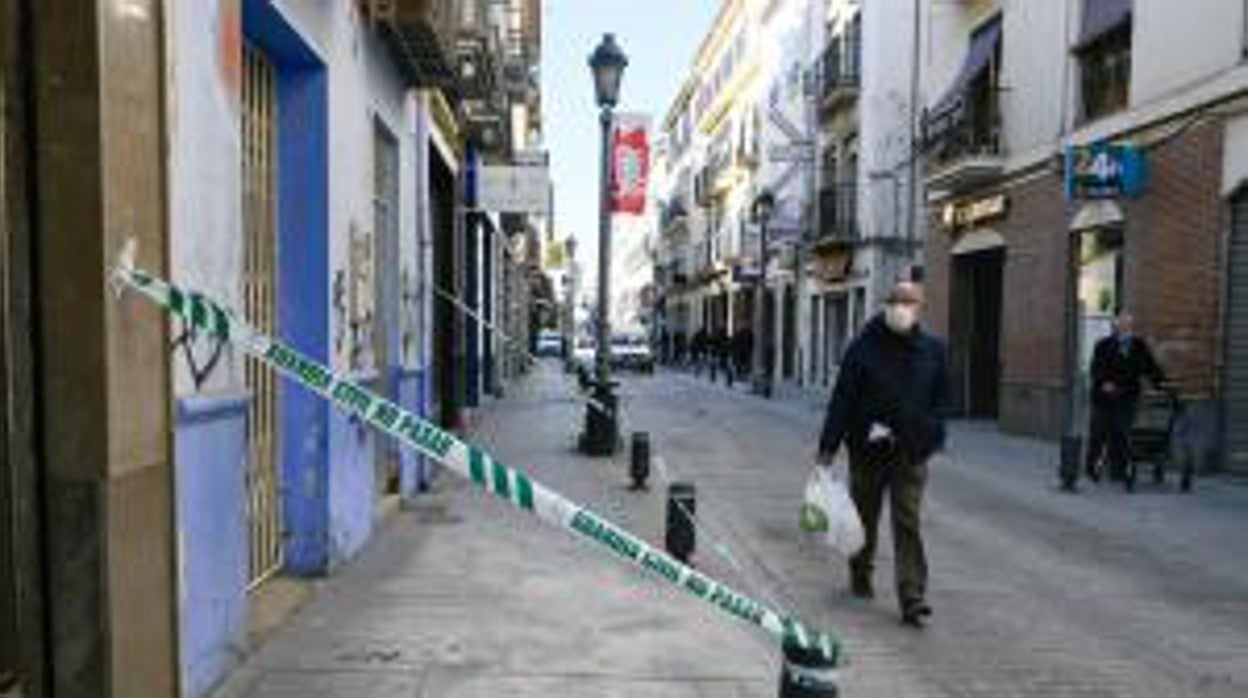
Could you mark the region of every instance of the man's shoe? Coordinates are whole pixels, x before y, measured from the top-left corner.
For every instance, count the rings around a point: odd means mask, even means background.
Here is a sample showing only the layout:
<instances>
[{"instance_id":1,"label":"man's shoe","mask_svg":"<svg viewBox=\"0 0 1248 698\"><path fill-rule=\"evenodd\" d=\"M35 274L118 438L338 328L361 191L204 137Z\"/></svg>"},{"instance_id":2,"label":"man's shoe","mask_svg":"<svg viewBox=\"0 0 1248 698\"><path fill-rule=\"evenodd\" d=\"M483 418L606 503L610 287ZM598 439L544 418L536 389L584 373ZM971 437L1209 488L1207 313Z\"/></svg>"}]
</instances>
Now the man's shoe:
<instances>
[{"instance_id":1,"label":"man's shoe","mask_svg":"<svg viewBox=\"0 0 1248 698\"><path fill-rule=\"evenodd\" d=\"M870 578L853 575L851 578L851 593L856 598L869 600L875 597L873 586Z\"/></svg>"},{"instance_id":2,"label":"man's shoe","mask_svg":"<svg viewBox=\"0 0 1248 698\"><path fill-rule=\"evenodd\" d=\"M932 609L925 601L914 601L906 604L902 613L902 623L915 628L922 628L926 626L927 620L932 614Z\"/></svg>"},{"instance_id":3,"label":"man's shoe","mask_svg":"<svg viewBox=\"0 0 1248 698\"><path fill-rule=\"evenodd\" d=\"M1088 466L1085 471L1088 479L1094 483L1100 483L1101 475L1100 469L1094 466Z\"/></svg>"}]
</instances>

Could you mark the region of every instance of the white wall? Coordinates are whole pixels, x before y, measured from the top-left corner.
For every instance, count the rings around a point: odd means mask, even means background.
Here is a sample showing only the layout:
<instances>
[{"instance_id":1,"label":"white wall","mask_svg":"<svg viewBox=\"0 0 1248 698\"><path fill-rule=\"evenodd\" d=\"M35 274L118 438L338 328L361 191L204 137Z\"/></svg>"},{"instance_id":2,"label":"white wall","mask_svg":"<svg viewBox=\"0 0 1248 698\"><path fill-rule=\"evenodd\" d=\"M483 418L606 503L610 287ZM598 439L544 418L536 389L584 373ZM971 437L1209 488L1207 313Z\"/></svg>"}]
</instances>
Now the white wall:
<instances>
[{"instance_id":1,"label":"white wall","mask_svg":"<svg viewBox=\"0 0 1248 698\"><path fill-rule=\"evenodd\" d=\"M1133 106L1147 103L1233 67L1239 64L1243 43L1245 3L1241 0L1134 0L1135 17L1133 30L1131 100Z\"/></svg>"},{"instance_id":2,"label":"white wall","mask_svg":"<svg viewBox=\"0 0 1248 698\"><path fill-rule=\"evenodd\" d=\"M242 269L243 265L240 106L238 49L241 29L238 0L221 0L205 4L203 0L177 0L168 5L170 59L168 68L170 177L170 263L173 282L203 291L241 311ZM242 389L242 355L225 346L220 362L197 392L183 352L179 350L172 360L176 394L181 397L198 392L210 394L233 393ZM198 365L204 367L217 347L205 339L191 345Z\"/></svg>"},{"instance_id":3,"label":"white wall","mask_svg":"<svg viewBox=\"0 0 1248 698\"><path fill-rule=\"evenodd\" d=\"M1067 22L1072 21L1072 27L1077 27L1077 17L1068 17L1068 11L1077 12L1079 4L1062 1L1037 2L1025 0L1012 0L1003 3L1003 50L1001 83L1001 112L1004 130L1004 144L1008 156L1025 158L1038 148L1052 149L1059 141L1063 130L1063 111L1068 105L1064 98L1068 77L1066 73L1068 57Z\"/></svg>"}]
</instances>

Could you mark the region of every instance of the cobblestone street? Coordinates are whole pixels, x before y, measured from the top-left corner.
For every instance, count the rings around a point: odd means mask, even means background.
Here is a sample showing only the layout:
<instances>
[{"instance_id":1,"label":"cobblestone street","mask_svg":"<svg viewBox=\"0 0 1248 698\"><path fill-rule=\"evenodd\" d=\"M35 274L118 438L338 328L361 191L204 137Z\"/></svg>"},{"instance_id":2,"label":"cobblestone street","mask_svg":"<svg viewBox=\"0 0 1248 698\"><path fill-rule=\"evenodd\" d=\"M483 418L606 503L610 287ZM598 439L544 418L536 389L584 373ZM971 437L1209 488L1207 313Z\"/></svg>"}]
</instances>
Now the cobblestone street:
<instances>
[{"instance_id":1,"label":"cobblestone street","mask_svg":"<svg viewBox=\"0 0 1248 698\"><path fill-rule=\"evenodd\" d=\"M795 528L798 503L822 409L810 398L790 397L770 402L678 373L626 379L625 427L652 433L657 471L647 495L627 491L627 454L612 461L582 459L571 448L582 415L568 381L552 367L544 367L518 392L486 409L477 439L499 457L657 544L663 543L663 477L696 482L700 525L697 564L701 570L843 636L850 658L842 682L846 696L1242 696L1248 689L1248 551L1235 515L1248 504L1248 488L1221 480L1200 480L1193 495L1147 488L1132 496L1105 485L1074 497L1057 492L1052 445L1001 436L985 424L957 424L949 453L933 463L925 522L932 577L933 626L920 633L900 626L891 594L891 541L882 538L878 599L869 604L848 597L843 563ZM397 516L359 560L331 580L235 674L218 698L343 695L362 696L764 696L774 694L779 657L765 636L656 583L584 546L442 476L434 494Z\"/></svg>"}]
</instances>

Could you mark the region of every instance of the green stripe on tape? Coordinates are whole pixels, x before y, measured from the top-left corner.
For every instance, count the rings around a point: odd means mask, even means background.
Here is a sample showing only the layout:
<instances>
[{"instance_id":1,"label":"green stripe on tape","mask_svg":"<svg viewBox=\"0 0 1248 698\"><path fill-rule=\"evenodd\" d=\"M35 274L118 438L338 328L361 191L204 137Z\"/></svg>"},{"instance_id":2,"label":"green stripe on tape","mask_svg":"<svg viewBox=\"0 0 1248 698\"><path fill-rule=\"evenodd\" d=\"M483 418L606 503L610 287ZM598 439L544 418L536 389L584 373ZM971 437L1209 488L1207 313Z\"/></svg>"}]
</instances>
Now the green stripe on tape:
<instances>
[{"instance_id":1,"label":"green stripe on tape","mask_svg":"<svg viewBox=\"0 0 1248 698\"><path fill-rule=\"evenodd\" d=\"M516 500L518 505L525 510L532 511L534 507L533 500L533 491L531 482L525 474L518 471L516 473Z\"/></svg>"},{"instance_id":2,"label":"green stripe on tape","mask_svg":"<svg viewBox=\"0 0 1248 698\"><path fill-rule=\"evenodd\" d=\"M492 469L493 481L493 488L496 495L505 499L510 499L511 489L508 474L508 468L494 460Z\"/></svg>"},{"instance_id":3,"label":"green stripe on tape","mask_svg":"<svg viewBox=\"0 0 1248 698\"><path fill-rule=\"evenodd\" d=\"M230 332L229 320L225 311L217 304L213 303L211 309L213 314L214 322L213 334L218 338L224 341L228 341Z\"/></svg>"},{"instance_id":4,"label":"green stripe on tape","mask_svg":"<svg viewBox=\"0 0 1248 698\"><path fill-rule=\"evenodd\" d=\"M191 302L190 313L190 318L191 324L197 328L203 329L207 327L207 310L205 301L199 294L191 294L190 298Z\"/></svg>"},{"instance_id":5,"label":"green stripe on tape","mask_svg":"<svg viewBox=\"0 0 1248 698\"><path fill-rule=\"evenodd\" d=\"M469 462L471 477L474 484L480 486L485 486L485 472L484 455L478 448L469 447Z\"/></svg>"},{"instance_id":6,"label":"green stripe on tape","mask_svg":"<svg viewBox=\"0 0 1248 698\"><path fill-rule=\"evenodd\" d=\"M169 287L169 305L172 312L178 315L183 315L185 307L185 298L181 291L174 287Z\"/></svg>"}]
</instances>

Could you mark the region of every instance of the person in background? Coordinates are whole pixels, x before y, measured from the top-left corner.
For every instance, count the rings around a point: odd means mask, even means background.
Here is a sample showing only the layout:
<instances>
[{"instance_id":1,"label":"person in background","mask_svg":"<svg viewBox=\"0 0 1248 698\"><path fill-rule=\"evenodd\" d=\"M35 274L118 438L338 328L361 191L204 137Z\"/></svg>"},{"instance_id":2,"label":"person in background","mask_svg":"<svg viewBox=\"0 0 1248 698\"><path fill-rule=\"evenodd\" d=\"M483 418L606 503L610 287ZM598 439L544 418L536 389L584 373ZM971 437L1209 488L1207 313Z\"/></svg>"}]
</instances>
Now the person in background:
<instances>
[{"instance_id":1,"label":"person in background","mask_svg":"<svg viewBox=\"0 0 1248 698\"><path fill-rule=\"evenodd\" d=\"M1130 430L1134 421L1141 392L1142 379L1147 378L1160 388L1167 380L1147 342L1133 332L1133 316L1123 308L1116 314L1113 332L1095 344L1090 370L1092 411L1085 471L1091 481L1099 482L1101 474L1100 460L1108 452L1111 479L1124 479L1130 458Z\"/></svg>"},{"instance_id":2,"label":"person in background","mask_svg":"<svg viewBox=\"0 0 1248 698\"><path fill-rule=\"evenodd\" d=\"M912 281L897 282L886 300L884 311L870 321L847 349L828 408L818 447L817 462L829 468L843 442L849 455L849 488L865 529L865 545L849 562L851 591L857 598L874 598L873 573L879 520L886 493L891 511L897 594L903 623L922 628L933 612L926 598L928 568L921 532L921 507L930 457L945 445L949 387L945 344L918 325L924 299L921 288Z\"/></svg>"}]
</instances>

